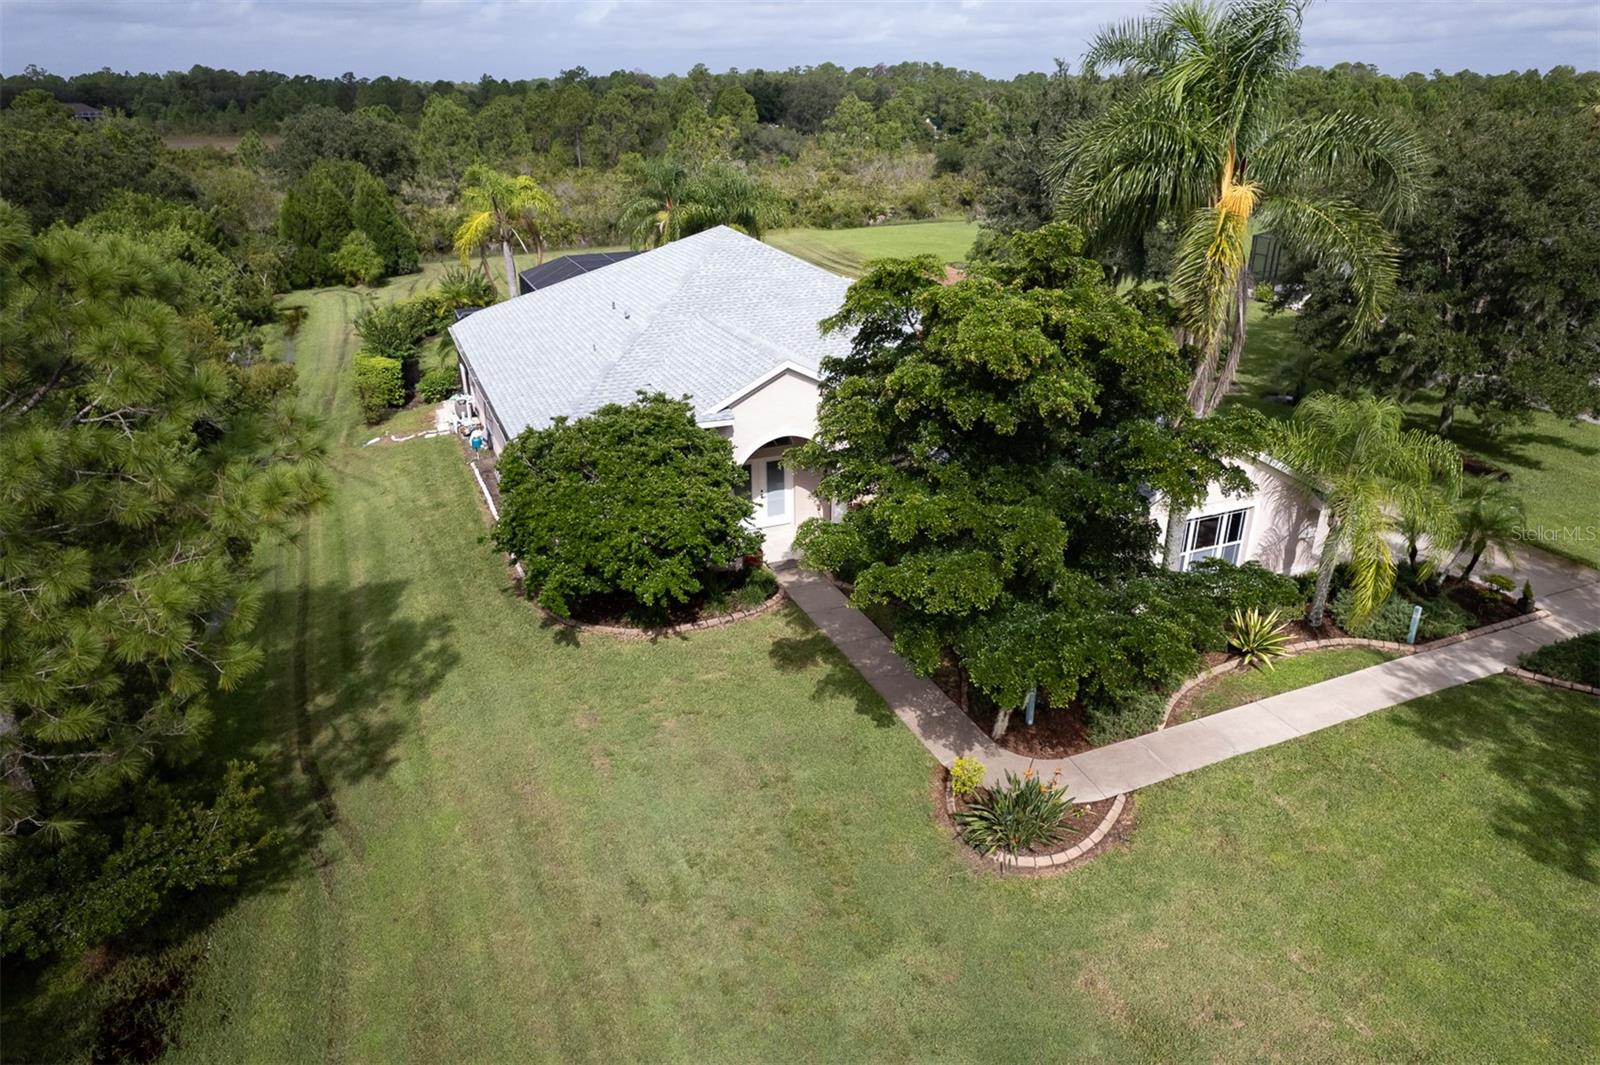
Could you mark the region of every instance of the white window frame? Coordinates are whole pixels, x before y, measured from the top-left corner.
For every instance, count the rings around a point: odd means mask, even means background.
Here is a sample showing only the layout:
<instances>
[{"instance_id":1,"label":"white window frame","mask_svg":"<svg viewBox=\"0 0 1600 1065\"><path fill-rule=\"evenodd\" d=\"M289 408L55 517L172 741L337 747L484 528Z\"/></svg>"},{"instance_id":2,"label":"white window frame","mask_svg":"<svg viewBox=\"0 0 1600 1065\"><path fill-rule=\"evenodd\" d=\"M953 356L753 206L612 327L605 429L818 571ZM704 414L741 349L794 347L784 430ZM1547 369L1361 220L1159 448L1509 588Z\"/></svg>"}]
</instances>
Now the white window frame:
<instances>
[{"instance_id":1,"label":"white window frame","mask_svg":"<svg viewBox=\"0 0 1600 1065\"><path fill-rule=\"evenodd\" d=\"M1186 523L1180 569L1187 571L1195 563L1211 557L1220 557L1237 565L1243 561L1244 547L1248 539L1250 508L1240 508L1234 510L1191 518ZM1203 547L1195 547L1201 522L1216 518L1219 523L1217 542ZM1229 529L1235 517L1239 519L1234 537L1229 538ZM1233 548L1231 558L1227 551Z\"/></svg>"}]
</instances>

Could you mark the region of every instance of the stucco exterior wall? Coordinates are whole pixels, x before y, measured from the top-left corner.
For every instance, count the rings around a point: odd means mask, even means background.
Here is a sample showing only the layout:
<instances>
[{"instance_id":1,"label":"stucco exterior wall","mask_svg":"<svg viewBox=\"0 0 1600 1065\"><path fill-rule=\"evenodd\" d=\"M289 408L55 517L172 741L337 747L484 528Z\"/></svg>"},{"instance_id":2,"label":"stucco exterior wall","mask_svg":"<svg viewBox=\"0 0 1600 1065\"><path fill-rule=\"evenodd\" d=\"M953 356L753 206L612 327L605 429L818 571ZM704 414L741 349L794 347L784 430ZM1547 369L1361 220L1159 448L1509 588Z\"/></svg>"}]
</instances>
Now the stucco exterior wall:
<instances>
[{"instance_id":1,"label":"stucco exterior wall","mask_svg":"<svg viewBox=\"0 0 1600 1065\"><path fill-rule=\"evenodd\" d=\"M788 436L809 439L815 435L819 389L815 382L796 372L784 371L732 405L733 422L732 437L735 462L746 463L755 451L772 440Z\"/></svg>"},{"instance_id":2,"label":"stucco exterior wall","mask_svg":"<svg viewBox=\"0 0 1600 1065\"><path fill-rule=\"evenodd\" d=\"M1248 509L1239 562L1254 561L1275 572L1289 574L1304 572L1313 568L1326 531L1326 516L1317 497L1297 478L1265 463L1244 463L1245 470L1256 488L1247 496L1226 496L1214 485L1205 502L1186 516L1191 519ZM1164 503L1157 503L1151 514L1161 528L1161 542L1165 543L1167 510Z\"/></svg>"}]
</instances>

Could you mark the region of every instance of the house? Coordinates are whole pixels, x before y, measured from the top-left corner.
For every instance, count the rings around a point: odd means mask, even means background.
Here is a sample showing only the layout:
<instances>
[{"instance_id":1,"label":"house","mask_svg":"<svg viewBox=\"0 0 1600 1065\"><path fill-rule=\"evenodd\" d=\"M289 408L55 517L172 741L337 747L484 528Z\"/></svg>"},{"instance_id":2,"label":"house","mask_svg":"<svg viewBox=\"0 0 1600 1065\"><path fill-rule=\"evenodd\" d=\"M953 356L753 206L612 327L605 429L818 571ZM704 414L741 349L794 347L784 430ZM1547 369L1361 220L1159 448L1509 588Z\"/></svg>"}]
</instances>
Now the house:
<instances>
[{"instance_id":1,"label":"house","mask_svg":"<svg viewBox=\"0 0 1600 1065\"><path fill-rule=\"evenodd\" d=\"M1213 484L1206 500L1187 515L1183 546L1176 568L1185 569L1206 558L1219 557L1234 563L1254 561L1275 572L1292 575L1314 568L1328 526L1325 502L1314 487L1274 459L1263 456L1242 465L1255 490L1246 496L1226 496ZM1169 510L1162 499L1153 501L1152 516L1160 528L1160 543L1165 543Z\"/></svg>"},{"instance_id":2,"label":"house","mask_svg":"<svg viewBox=\"0 0 1600 1065\"><path fill-rule=\"evenodd\" d=\"M543 427L557 416L580 417L610 402L630 402L640 390L691 396L699 423L731 440L735 459L745 468L769 558L786 557L799 523L814 516L834 517L835 505L816 496L817 474L784 469L781 454L814 435L821 359L849 353L848 337L821 335L818 322L838 311L850 282L724 226L640 254L562 257L522 274L527 294L475 312L452 325L470 417L481 421L494 451L528 427ZM1225 497L1217 490L1187 517L1182 566L1216 555L1235 562L1255 560L1280 573L1310 569L1326 528L1325 509L1314 492L1285 468L1263 458L1246 466L1256 490L1247 497ZM1152 514L1165 530L1166 508L1156 499Z\"/></svg>"},{"instance_id":3,"label":"house","mask_svg":"<svg viewBox=\"0 0 1600 1065\"><path fill-rule=\"evenodd\" d=\"M450 326L472 415L482 421L491 447L497 451L527 427L543 427L559 416L580 417L612 402L629 403L642 390L691 397L700 424L731 440L735 461L745 467L769 558L786 557L799 524L810 517L832 515L832 508L815 494L817 475L783 468L782 453L814 435L821 359L849 353L848 337L821 335L818 322L837 311L851 282L726 227L718 227L637 255L613 255L609 261L564 268L560 258L533 270L533 291L472 314Z\"/></svg>"},{"instance_id":4,"label":"house","mask_svg":"<svg viewBox=\"0 0 1600 1065\"><path fill-rule=\"evenodd\" d=\"M105 113L100 109L81 103L67 103L66 106L74 120L85 122L94 122L99 121L105 117Z\"/></svg>"},{"instance_id":5,"label":"house","mask_svg":"<svg viewBox=\"0 0 1600 1065\"><path fill-rule=\"evenodd\" d=\"M518 295L524 295L560 282L640 254L636 251L617 251L565 255L520 272L518 276Z\"/></svg>"}]
</instances>

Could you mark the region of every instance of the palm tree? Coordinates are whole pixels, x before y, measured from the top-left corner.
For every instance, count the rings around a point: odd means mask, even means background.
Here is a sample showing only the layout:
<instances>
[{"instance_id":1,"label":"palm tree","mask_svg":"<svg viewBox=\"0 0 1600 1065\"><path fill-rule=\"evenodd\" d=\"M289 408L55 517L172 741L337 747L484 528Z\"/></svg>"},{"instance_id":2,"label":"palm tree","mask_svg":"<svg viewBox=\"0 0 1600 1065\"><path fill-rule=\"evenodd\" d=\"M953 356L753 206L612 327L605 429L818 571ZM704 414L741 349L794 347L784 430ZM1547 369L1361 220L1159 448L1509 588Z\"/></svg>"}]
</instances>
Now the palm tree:
<instances>
[{"instance_id":1,"label":"palm tree","mask_svg":"<svg viewBox=\"0 0 1600 1065\"><path fill-rule=\"evenodd\" d=\"M1170 290L1179 308L1184 332L1201 351L1188 391L1189 406L1201 418L1213 412L1231 387L1245 343L1249 239L1253 229L1268 229L1305 258L1342 269L1356 298L1352 336L1375 325L1396 282L1396 249L1383 221L1412 208L1419 196L1424 158L1414 139L1379 120L1342 113L1310 120L1285 114L1281 96L1301 54L1300 34L1304 0L1237 0L1225 7L1196 0L1163 5L1153 17L1130 20L1101 31L1085 56L1085 73L1116 66L1140 77L1131 98L1068 130L1050 161L1059 209L1102 247L1171 224L1179 235L1170 273ZM1175 507L1168 520L1168 565L1175 565L1187 516ZM1366 192L1361 203L1334 191L1351 179Z\"/></svg>"},{"instance_id":2,"label":"palm tree","mask_svg":"<svg viewBox=\"0 0 1600 1065\"><path fill-rule=\"evenodd\" d=\"M625 207L618 225L629 233L633 247L651 248L720 225L731 225L759 239L764 231L777 223L782 212L773 192L741 170L729 167L713 167L695 176L671 158L657 158L644 163L638 194Z\"/></svg>"},{"instance_id":3,"label":"palm tree","mask_svg":"<svg viewBox=\"0 0 1600 1065\"><path fill-rule=\"evenodd\" d=\"M1389 537L1408 527L1434 544L1450 543L1458 531L1451 504L1459 493L1462 459L1455 445L1429 432L1402 429L1402 408L1392 399L1367 396L1351 399L1319 392L1300 403L1292 420L1278 431L1273 451L1323 492L1329 514L1328 530L1319 556L1315 592L1307 614L1309 625L1321 626L1334 570L1343 555L1351 558L1356 620L1366 617L1386 600L1392 588L1396 569Z\"/></svg>"},{"instance_id":4,"label":"palm tree","mask_svg":"<svg viewBox=\"0 0 1600 1065\"><path fill-rule=\"evenodd\" d=\"M481 164L473 164L465 173L462 200L468 214L454 236L454 248L465 264L474 248L479 251L485 274L488 273L485 252L489 244L498 243L502 250L509 298L517 296L517 275L512 244L513 239L526 251L531 243L541 263L549 229L558 222L556 200L530 177L508 175Z\"/></svg>"},{"instance_id":5,"label":"palm tree","mask_svg":"<svg viewBox=\"0 0 1600 1065\"><path fill-rule=\"evenodd\" d=\"M629 232L632 246L636 248L653 248L677 237L678 211L688 191L689 175L686 169L674 159L662 157L646 160L641 167L639 187L636 196L625 205L618 226Z\"/></svg>"},{"instance_id":6,"label":"palm tree","mask_svg":"<svg viewBox=\"0 0 1600 1065\"><path fill-rule=\"evenodd\" d=\"M1505 484L1496 480L1477 479L1466 484L1456 502L1455 515L1462 536L1456 555L1471 551L1468 563L1459 575L1460 581L1467 581L1484 554L1492 547L1510 559L1512 546L1516 544L1525 521L1521 499Z\"/></svg>"}]
</instances>

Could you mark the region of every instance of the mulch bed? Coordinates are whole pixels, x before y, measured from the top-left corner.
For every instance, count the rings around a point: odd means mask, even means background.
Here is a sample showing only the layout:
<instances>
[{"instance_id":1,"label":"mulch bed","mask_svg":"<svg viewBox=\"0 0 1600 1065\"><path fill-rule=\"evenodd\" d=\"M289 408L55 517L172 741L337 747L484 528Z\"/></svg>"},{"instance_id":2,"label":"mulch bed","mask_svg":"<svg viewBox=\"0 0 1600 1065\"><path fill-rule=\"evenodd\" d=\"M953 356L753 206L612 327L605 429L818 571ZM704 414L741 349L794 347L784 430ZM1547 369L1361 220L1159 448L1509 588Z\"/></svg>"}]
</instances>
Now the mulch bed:
<instances>
[{"instance_id":1,"label":"mulch bed","mask_svg":"<svg viewBox=\"0 0 1600 1065\"><path fill-rule=\"evenodd\" d=\"M1475 619L1474 628L1510 620L1522 614L1516 599L1489 586L1471 582L1452 581L1445 583L1442 596L1464 610Z\"/></svg>"},{"instance_id":2,"label":"mulch bed","mask_svg":"<svg viewBox=\"0 0 1600 1065\"><path fill-rule=\"evenodd\" d=\"M1025 851L1026 855L1041 856L1065 852L1080 843L1100 825L1115 801L1114 797L1087 804L1072 804L1063 824L1059 841L1051 846ZM996 867L994 863L968 846L962 838L947 805L949 773L941 767L935 771L932 791L937 820L950 831L964 852L976 864L992 872ZM1112 844L1125 841L1131 833L1132 795L1125 797L1124 812L1117 825L1098 845L1080 860L1087 861ZM958 813L966 804L962 799L955 799L955 808ZM1049 871L1074 867L1078 862L1057 867Z\"/></svg>"},{"instance_id":3,"label":"mulch bed","mask_svg":"<svg viewBox=\"0 0 1600 1065\"><path fill-rule=\"evenodd\" d=\"M1062 758L1092 749L1093 745L1076 704L1061 708L1051 708L1041 694L1033 725L1027 725L1020 710L1013 712L1003 739L997 742L1002 748L1028 757L1047 758ZM998 709L966 708L967 714L986 735L992 735ZM960 703L955 695L951 695L953 701Z\"/></svg>"},{"instance_id":4,"label":"mulch bed","mask_svg":"<svg viewBox=\"0 0 1600 1065\"><path fill-rule=\"evenodd\" d=\"M706 594L696 595L686 602L673 604L658 614L647 618L640 618L629 613L636 605L632 597L624 595L595 596L571 602L571 621L587 625L607 625L645 629L681 626L728 616L742 610L753 609L770 601L780 593L780 589L774 588L773 592L760 603L735 606L725 603L708 605Z\"/></svg>"}]
</instances>

